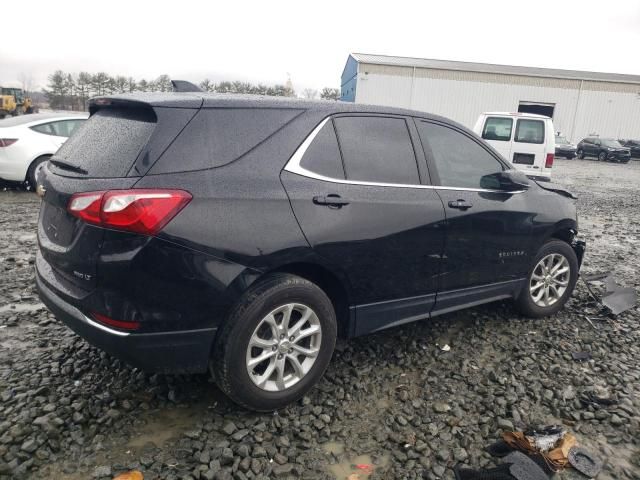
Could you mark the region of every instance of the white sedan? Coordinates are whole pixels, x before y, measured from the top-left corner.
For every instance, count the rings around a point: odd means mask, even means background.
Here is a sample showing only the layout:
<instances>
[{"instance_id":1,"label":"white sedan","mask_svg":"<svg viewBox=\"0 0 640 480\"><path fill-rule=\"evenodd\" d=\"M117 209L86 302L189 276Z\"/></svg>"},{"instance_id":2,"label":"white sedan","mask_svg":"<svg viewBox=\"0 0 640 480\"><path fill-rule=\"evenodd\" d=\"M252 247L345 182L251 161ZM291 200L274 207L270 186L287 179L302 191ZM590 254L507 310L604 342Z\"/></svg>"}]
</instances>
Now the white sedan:
<instances>
[{"instance_id":1,"label":"white sedan","mask_svg":"<svg viewBox=\"0 0 640 480\"><path fill-rule=\"evenodd\" d=\"M88 117L88 113L40 113L19 116L0 120L0 180L15 182L28 182L34 189L38 166L52 156L67 139Z\"/></svg>"}]
</instances>

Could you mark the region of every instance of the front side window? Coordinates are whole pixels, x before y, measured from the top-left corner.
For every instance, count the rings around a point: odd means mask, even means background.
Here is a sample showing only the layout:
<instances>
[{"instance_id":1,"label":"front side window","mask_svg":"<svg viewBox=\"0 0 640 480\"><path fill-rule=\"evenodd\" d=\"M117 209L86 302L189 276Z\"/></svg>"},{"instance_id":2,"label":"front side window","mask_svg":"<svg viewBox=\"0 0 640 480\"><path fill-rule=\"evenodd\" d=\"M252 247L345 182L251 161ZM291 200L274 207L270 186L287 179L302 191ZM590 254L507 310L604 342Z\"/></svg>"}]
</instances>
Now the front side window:
<instances>
[{"instance_id":1,"label":"front side window","mask_svg":"<svg viewBox=\"0 0 640 480\"><path fill-rule=\"evenodd\" d=\"M344 164L345 173L347 180L400 184L420 184L416 159L408 128L405 120L401 118L367 116L335 117L335 123Z\"/></svg>"},{"instance_id":2,"label":"front side window","mask_svg":"<svg viewBox=\"0 0 640 480\"><path fill-rule=\"evenodd\" d=\"M420 137L425 148L431 151L431 156L440 179L440 185L464 188L486 188L486 181L483 177L503 171L505 166L478 143L460 132L451 128L441 125L423 121L417 122Z\"/></svg>"},{"instance_id":3,"label":"front side window","mask_svg":"<svg viewBox=\"0 0 640 480\"><path fill-rule=\"evenodd\" d=\"M482 134L482 138L487 140L510 141L512 129L513 121L511 118L495 117L488 117L485 124Z\"/></svg>"},{"instance_id":4,"label":"front side window","mask_svg":"<svg viewBox=\"0 0 640 480\"><path fill-rule=\"evenodd\" d=\"M544 141L544 122L539 120L522 119L518 119L516 129L515 138L515 142L525 143L542 144Z\"/></svg>"},{"instance_id":5,"label":"front side window","mask_svg":"<svg viewBox=\"0 0 640 480\"><path fill-rule=\"evenodd\" d=\"M300 164L304 168L310 171L330 178L343 179L345 178L342 162L333 123L330 119L318 133L302 158Z\"/></svg>"}]
</instances>

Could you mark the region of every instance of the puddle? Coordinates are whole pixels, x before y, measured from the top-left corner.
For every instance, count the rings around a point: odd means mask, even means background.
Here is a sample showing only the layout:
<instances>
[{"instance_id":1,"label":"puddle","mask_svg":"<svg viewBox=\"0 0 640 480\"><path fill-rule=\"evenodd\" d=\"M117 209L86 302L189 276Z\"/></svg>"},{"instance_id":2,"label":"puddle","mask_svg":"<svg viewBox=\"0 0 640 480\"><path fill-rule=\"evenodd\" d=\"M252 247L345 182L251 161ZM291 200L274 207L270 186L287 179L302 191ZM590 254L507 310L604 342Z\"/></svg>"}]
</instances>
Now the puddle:
<instances>
[{"instance_id":1,"label":"puddle","mask_svg":"<svg viewBox=\"0 0 640 480\"><path fill-rule=\"evenodd\" d=\"M344 444L338 442L330 441L331 442L327 442L322 445L322 449L327 453L335 455L340 455L344 453Z\"/></svg>"},{"instance_id":2,"label":"puddle","mask_svg":"<svg viewBox=\"0 0 640 480\"><path fill-rule=\"evenodd\" d=\"M339 463L327 466L329 471L337 480L364 480L368 477L375 471L379 469L384 469L388 466L390 458L386 455L377 458L375 465L370 455L362 455L352 458L346 459ZM371 466L369 469L365 468L358 468L358 466Z\"/></svg>"},{"instance_id":3,"label":"puddle","mask_svg":"<svg viewBox=\"0 0 640 480\"><path fill-rule=\"evenodd\" d=\"M45 307L43 303L31 304L14 303L6 305L0 307L0 314L7 312L15 313L26 312L35 312L44 309Z\"/></svg>"},{"instance_id":4,"label":"puddle","mask_svg":"<svg viewBox=\"0 0 640 480\"><path fill-rule=\"evenodd\" d=\"M149 418L146 425L139 427L138 433L133 433L127 444L128 447L135 448L140 448L151 443L157 447L161 447L168 441L179 436L184 432L188 430L194 425L196 421L202 418L202 412L197 409L174 409L159 412Z\"/></svg>"}]
</instances>

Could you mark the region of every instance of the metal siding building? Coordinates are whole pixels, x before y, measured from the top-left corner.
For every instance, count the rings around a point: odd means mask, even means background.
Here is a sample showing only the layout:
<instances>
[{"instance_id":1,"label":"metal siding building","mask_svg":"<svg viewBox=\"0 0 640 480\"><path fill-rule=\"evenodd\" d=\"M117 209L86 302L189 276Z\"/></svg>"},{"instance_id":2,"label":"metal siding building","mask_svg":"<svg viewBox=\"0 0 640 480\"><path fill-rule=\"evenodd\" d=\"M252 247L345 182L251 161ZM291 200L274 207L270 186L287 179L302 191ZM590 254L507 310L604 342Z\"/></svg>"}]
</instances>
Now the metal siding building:
<instances>
[{"instance_id":1,"label":"metal siding building","mask_svg":"<svg viewBox=\"0 0 640 480\"><path fill-rule=\"evenodd\" d=\"M353 53L349 56L342 75L342 100L407 108L442 115L472 128L480 113L491 111L527 111L526 108L551 108L555 128L573 141L578 141L591 133L606 137L640 139L640 75L630 75L473 63L385 56Z\"/></svg>"}]
</instances>

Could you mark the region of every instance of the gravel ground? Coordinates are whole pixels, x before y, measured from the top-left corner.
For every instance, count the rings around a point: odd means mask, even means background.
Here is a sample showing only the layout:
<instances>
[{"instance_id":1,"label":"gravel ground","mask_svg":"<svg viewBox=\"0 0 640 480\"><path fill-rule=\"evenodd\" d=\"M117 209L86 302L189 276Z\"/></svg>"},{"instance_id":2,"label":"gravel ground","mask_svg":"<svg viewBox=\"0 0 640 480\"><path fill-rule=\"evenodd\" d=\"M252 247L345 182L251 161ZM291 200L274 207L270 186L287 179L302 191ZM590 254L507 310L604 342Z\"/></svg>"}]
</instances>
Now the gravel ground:
<instances>
[{"instance_id":1,"label":"gravel ground","mask_svg":"<svg viewBox=\"0 0 640 480\"><path fill-rule=\"evenodd\" d=\"M127 469L140 469L147 479L347 478L354 463L374 463L374 473L359 478L453 478L451 467L459 461L474 466L491 466L494 460L482 449L499 437L502 430L543 423L561 423L576 435L580 444L599 454L606 462L599 479L640 479L640 311L638 307L615 318L602 314L580 283L566 309L551 318L535 321L520 317L508 302L496 303L340 343L323 382L300 402L273 415L245 412L227 401L205 375L181 376L150 375L133 369L90 346L58 323L39 302L32 283L38 201L31 192L0 192L0 440L0 478L63 478L67 479L110 478ZM556 179L578 193L581 230L589 242L583 273L613 270L621 285L640 287L638 248L640 237L640 161L625 165L559 160L555 169ZM615 400L612 406L584 406L579 399L590 392ZM593 360L580 363L572 360L571 352L590 351ZM568 470L557 478L580 478ZM451 345L449 353L438 346Z\"/></svg>"}]
</instances>

